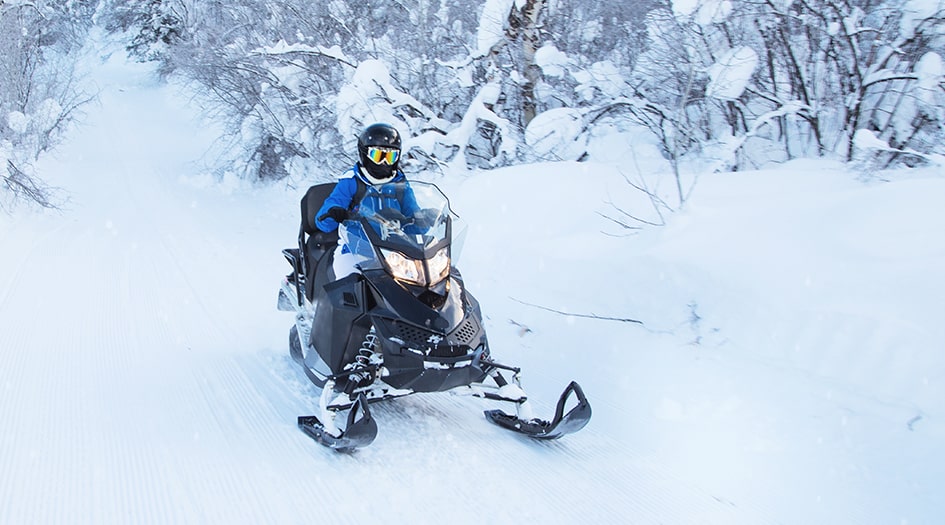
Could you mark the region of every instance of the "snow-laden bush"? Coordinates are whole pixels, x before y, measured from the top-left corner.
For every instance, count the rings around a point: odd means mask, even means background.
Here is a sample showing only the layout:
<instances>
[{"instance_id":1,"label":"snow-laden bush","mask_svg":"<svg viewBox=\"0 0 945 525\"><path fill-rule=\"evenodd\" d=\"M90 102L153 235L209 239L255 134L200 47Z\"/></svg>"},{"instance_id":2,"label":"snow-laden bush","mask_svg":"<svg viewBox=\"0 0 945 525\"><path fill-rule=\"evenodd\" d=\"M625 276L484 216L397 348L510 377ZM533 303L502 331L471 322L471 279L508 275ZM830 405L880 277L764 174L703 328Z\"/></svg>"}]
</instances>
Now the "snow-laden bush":
<instances>
[{"instance_id":1,"label":"snow-laden bush","mask_svg":"<svg viewBox=\"0 0 945 525\"><path fill-rule=\"evenodd\" d=\"M3 156L0 163L0 199L10 205L14 199L31 201L46 207L54 207L51 190L33 174L31 165L40 154L54 146L79 107L91 98L77 89L74 68L75 51L82 45L90 25L94 6L89 3L64 0L34 0L27 2L0 2L0 84L0 141L3 145Z\"/></svg>"},{"instance_id":2,"label":"snow-laden bush","mask_svg":"<svg viewBox=\"0 0 945 525\"><path fill-rule=\"evenodd\" d=\"M531 121L525 132L525 140L530 152L538 158L565 160L579 160L586 154L587 141L586 128L582 112L576 109L568 108L558 108L541 113Z\"/></svg>"}]
</instances>

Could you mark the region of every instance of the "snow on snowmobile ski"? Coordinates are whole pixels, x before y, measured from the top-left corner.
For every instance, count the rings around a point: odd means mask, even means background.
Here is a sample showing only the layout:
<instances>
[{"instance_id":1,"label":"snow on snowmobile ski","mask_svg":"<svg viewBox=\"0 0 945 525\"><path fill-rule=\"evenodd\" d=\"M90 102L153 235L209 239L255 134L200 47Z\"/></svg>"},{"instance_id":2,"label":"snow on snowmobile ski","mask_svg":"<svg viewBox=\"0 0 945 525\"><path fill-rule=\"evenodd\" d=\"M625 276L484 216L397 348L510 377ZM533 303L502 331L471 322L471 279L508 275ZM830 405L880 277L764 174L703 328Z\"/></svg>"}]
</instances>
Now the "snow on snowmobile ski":
<instances>
[{"instance_id":1,"label":"snow on snowmobile ski","mask_svg":"<svg viewBox=\"0 0 945 525\"><path fill-rule=\"evenodd\" d=\"M318 443L342 452L370 445L378 434L369 404L421 392L450 392L510 403L516 408L514 416L499 410L485 410L486 419L504 428L537 439L555 439L583 428L591 418L591 408L580 386L574 381L562 392L551 421L535 418L520 383L520 369L498 363L490 352L478 302L466 289L459 271L451 264L455 226L459 223L445 195L433 184L418 182L398 182L360 188L361 200L335 232L325 233L315 227L315 215L335 184L331 183L312 186L301 200L302 219L297 248L282 250L294 271L283 279L278 298L278 309L295 312L295 323L289 331L290 354L320 391L318 416L299 416L298 427ZM332 264L334 250L339 242L360 259L355 273L336 280ZM573 394L577 403L568 403Z\"/></svg>"}]
</instances>

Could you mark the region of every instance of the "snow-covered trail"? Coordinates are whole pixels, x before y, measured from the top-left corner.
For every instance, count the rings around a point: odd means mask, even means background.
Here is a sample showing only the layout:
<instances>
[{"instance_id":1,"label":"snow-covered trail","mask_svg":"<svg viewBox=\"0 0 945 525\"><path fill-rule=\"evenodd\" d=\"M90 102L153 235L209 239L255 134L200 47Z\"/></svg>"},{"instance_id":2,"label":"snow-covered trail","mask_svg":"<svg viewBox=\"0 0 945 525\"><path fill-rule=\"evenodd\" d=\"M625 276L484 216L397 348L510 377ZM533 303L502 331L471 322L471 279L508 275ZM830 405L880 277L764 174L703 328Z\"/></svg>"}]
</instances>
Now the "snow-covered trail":
<instances>
[{"instance_id":1,"label":"snow-covered trail","mask_svg":"<svg viewBox=\"0 0 945 525\"><path fill-rule=\"evenodd\" d=\"M0 415L6 423L0 455L4 482L0 519L4 523L51 522L176 522L212 518L241 518L256 522L279 516L279 508L260 516L252 491L226 502L202 497L207 483L212 492L254 472L239 461L221 461L213 451L228 441L227 427L245 420L258 427L272 415L253 403L243 405L238 396L248 382L229 354L245 345L239 339L245 319L230 317L229 305L219 301L212 288L223 284L220 273L245 281L235 264L231 271L217 272L220 262L242 255L232 230L218 237L212 229L226 226L198 210L177 185L177 172L206 148L209 137L168 90L151 90L147 68L131 68L139 74L127 79L128 69L113 65L98 72L102 105L90 109L90 118L43 168L72 195L64 214L45 217L45 227L28 230L25 223L4 233L5 263L15 268L1 292L0 381L5 393ZM239 418L227 423L228 412L239 409ZM240 297L239 291L222 296L230 302Z\"/></svg>"},{"instance_id":2,"label":"snow-covered trail","mask_svg":"<svg viewBox=\"0 0 945 525\"><path fill-rule=\"evenodd\" d=\"M377 522L462 523L542 521L556 523L935 523L941 512L943 409L943 252L940 174L909 173L887 184L863 184L833 165L798 163L775 170L702 176L697 197L664 227L630 238L603 234L613 223L600 216L640 199L613 165L553 162L439 180L471 227L461 265L468 288L482 303L493 353L504 362L524 367L524 383L539 415L550 415L557 396L571 378L582 382L595 416L583 432L549 444L529 441L487 424L481 412L496 405L448 395L418 395L373 407L381 432L372 447L347 456L316 445L295 428L296 415L313 413L314 392L286 355L291 315L274 309L278 281L287 269L279 250L295 243L299 189L243 187L229 183L200 187L201 158L221 131L198 119L182 88L158 84L148 68L115 57L85 62L101 96L86 120L40 167L44 178L72 196L63 213L0 215L0 523L328 523ZM639 317L646 326L564 315L559 312Z\"/></svg>"},{"instance_id":3,"label":"snow-covered trail","mask_svg":"<svg viewBox=\"0 0 945 525\"><path fill-rule=\"evenodd\" d=\"M284 346L290 319L275 310L276 283L286 269L278 250L294 241L296 194L275 189L250 193L201 190L180 182L179 175L192 174L216 132L194 118L196 113L173 87L158 87L146 68L113 58L91 71L102 91L99 106L91 108L89 118L42 167L49 180L72 193L64 213L0 221L0 391L0 523L344 523L364 521L462 523L539 521L569 523L591 520L612 523L762 523L774 520L743 503L735 504L673 478L612 432L630 424L618 400L598 390L600 424L558 443L526 441L485 423L481 401L447 396L417 396L374 410L381 430L375 445L354 455L340 455L319 447L295 428L295 416L312 412L312 391L290 365ZM528 377L538 392L555 392L566 383L545 385L534 372ZM544 398L537 407L550 412L554 398Z\"/></svg>"}]
</instances>

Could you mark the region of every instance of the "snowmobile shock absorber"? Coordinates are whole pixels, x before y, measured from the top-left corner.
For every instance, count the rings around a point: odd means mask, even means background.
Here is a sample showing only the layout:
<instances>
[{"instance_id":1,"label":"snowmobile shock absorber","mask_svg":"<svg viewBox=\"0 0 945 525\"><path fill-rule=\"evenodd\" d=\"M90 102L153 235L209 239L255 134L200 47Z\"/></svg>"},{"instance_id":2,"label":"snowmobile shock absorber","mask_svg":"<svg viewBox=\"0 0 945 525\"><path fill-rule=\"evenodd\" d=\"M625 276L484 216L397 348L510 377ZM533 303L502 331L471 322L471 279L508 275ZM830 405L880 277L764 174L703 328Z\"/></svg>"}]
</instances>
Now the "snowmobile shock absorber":
<instances>
[{"instance_id":1,"label":"snowmobile shock absorber","mask_svg":"<svg viewBox=\"0 0 945 525\"><path fill-rule=\"evenodd\" d=\"M375 332L373 325L368 333L367 333L355 359L358 364L364 367L367 367L371 365L371 358L375 355L377 346L378 337Z\"/></svg>"},{"instance_id":2,"label":"snowmobile shock absorber","mask_svg":"<svg viewBox=\"0 0 945 525\"><path fill-rule=\"evenodd\" d=\"M491 376L499 387L505 387L508 383L497 369L492 371Z\"/></svg>"},{"instance_id":3,"label":"snowmobile shock absorber","mask_svg":"<svg viewBox=\"0 0 945 525\"><path fill-rule=\"evenodd\" d=\"M343 372L334 376L336 379L344 377L348 380L343 391L350 397L353 397L353 393L357 388L371 384L377 379L378 363L373 362L376 355L377 345L379 338L376 334L374 327L372 326L366 335L352 363L346 366L346 370Z\"/></svg>"}]
</instances>

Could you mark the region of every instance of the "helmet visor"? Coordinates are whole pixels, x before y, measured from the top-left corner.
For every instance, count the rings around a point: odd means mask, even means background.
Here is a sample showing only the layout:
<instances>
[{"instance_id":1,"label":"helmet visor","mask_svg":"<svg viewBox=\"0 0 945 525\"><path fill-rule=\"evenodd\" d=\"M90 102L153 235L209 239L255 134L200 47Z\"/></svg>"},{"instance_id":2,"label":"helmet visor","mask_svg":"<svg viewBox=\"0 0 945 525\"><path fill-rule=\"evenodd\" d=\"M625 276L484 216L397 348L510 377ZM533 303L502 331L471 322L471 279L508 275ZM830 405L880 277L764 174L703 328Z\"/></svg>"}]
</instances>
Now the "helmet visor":
<instances>
[{"instance_id":1,"label":"helmet visor","mask_svg":"<svg viewBox=\"0 0 945 525\"><path fill-rule=\"evenodd\" d=\"M367 148L367 158L376 164L380 165L381 164L394 165L399 158L400 153L399 149L393 148L379 147L371 146Z\"/></svg>"}]
</instances>

